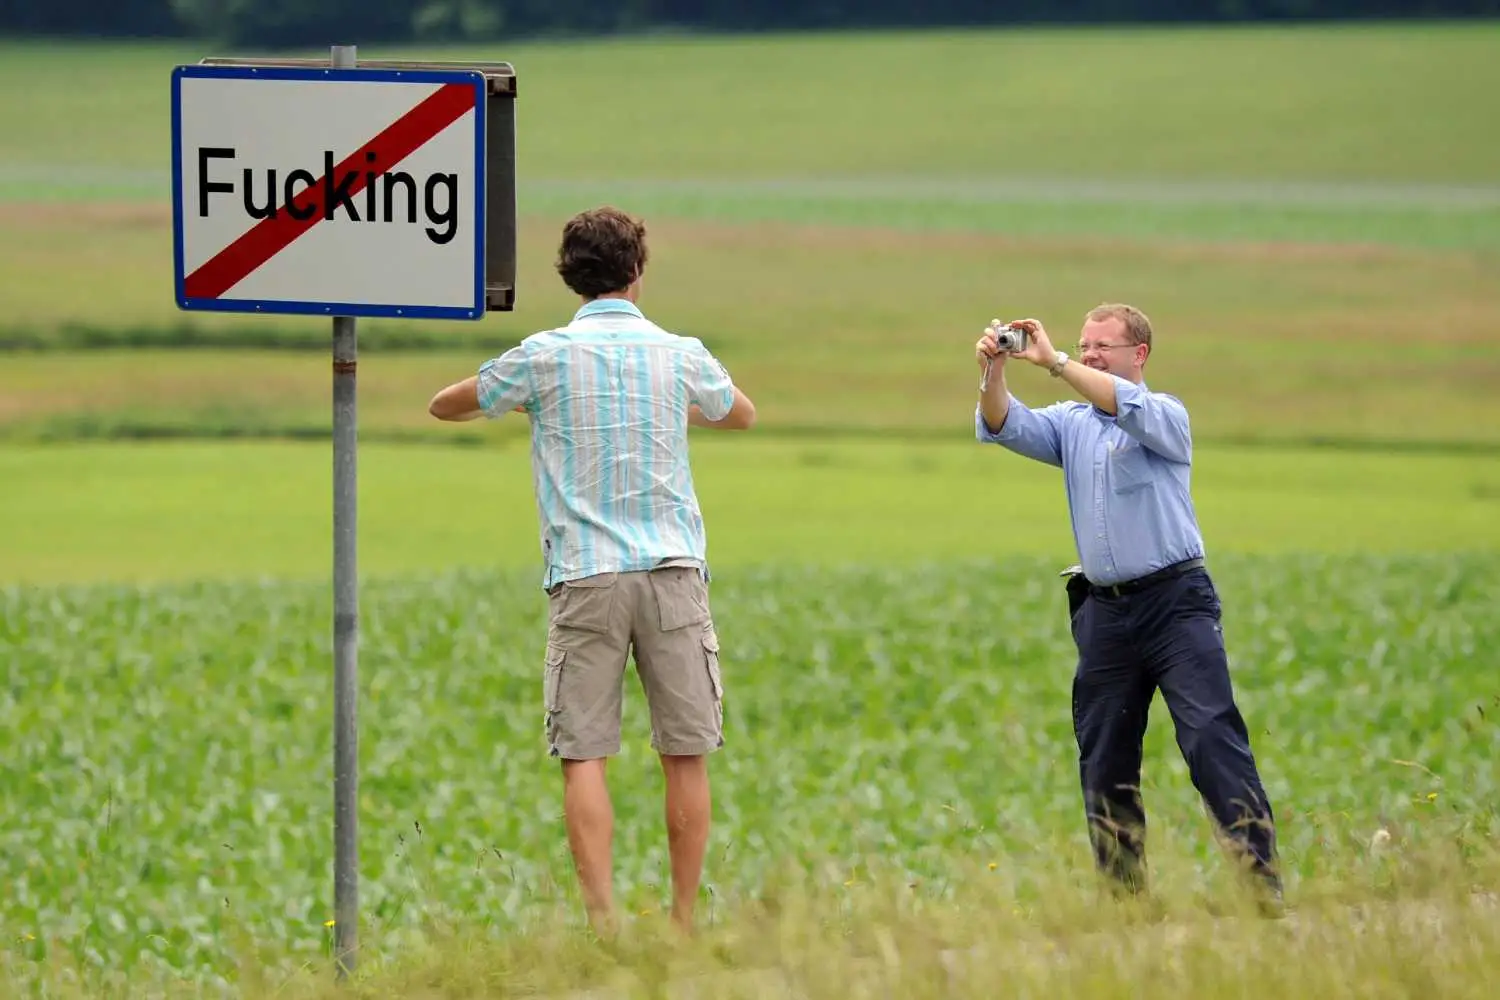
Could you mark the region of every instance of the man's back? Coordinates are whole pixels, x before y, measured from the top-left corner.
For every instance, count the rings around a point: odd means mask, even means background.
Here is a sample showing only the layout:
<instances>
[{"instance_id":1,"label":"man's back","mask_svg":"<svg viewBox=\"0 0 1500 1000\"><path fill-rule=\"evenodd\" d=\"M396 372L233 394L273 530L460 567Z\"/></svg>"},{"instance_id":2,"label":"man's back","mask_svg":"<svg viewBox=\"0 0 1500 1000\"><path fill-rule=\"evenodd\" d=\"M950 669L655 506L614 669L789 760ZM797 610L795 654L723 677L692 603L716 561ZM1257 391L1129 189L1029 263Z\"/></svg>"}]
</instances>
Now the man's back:
<instances>
[{"instance_id":1,"label":"man's back","mask_svg":"<svg viewBox=\"0 0 1500 1000\"><path fill-rule=\"evenodd\" d=\"M601 573L648 569L668 558L706 561L705 531L688 461L687 432L690 405L697 404L710 420L724 416L734 402L731 378L696 338L673 335L647 320L634 305L622 299L604 299L583 306L569 325L529 336L517 349L485 365L479 376L480 400L490 409L497 397L519 401L531 417L532 461L546 570L544 586Z\"/></svg>"}]
</instances>

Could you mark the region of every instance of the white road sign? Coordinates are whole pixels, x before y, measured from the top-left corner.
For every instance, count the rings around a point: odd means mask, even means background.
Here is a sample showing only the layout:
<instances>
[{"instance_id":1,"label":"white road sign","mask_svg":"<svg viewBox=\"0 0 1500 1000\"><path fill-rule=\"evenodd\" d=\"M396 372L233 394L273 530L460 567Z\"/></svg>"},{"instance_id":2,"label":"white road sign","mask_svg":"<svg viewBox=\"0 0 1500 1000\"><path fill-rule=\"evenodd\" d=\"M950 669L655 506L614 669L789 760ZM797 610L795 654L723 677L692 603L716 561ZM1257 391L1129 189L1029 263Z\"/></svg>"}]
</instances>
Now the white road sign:
<instances>
[{"instance_id":1,"label":"white road sign","mask_svg":"<svg viewBox=\"0 0 1500 1000\"><path fill-rule=\"evenodd\" d=\"M479 318L485 310L485 79L476 71L287 68L201 65L176 67L172 80L172 136L176 298L185 310L427 318Z\"/></svg>"}]
</instances>

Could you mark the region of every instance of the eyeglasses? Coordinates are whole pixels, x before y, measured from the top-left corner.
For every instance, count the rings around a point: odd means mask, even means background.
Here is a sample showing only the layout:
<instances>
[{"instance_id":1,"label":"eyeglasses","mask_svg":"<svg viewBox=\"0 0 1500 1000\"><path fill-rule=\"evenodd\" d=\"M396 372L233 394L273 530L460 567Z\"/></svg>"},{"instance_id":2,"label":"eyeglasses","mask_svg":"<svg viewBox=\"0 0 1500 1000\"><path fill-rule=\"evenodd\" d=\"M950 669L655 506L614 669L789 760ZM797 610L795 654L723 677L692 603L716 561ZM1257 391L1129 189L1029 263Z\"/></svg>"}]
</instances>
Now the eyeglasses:
<instances>
[{"instance_id":1,"label":"eyeglasses","mask_svg":"<svg viewBox=\"0 0 1500 1000\"><path fill-rule=\"evenodd\" d=\"M1120 348L1133 348L1140 345L1134 344L1088 344L1080 343L1076 346L1080 355L1092 351L1102 351Z\"/></svg>"}]
</instances>

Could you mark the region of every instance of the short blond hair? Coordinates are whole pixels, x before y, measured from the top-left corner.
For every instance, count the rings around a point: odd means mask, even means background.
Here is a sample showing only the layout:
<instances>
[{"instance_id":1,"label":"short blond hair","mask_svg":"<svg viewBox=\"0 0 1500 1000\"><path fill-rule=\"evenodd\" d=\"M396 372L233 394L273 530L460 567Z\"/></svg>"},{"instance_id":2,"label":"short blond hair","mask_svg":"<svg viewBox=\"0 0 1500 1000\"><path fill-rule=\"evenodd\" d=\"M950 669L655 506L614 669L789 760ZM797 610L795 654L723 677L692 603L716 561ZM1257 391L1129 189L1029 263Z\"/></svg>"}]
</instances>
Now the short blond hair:
<instances>
[{"instance_id":1,"label":"short blond hair","mask_svg":"<svg viewBox=\"0 0 1500 1000\"><path fill-rule=\"evenodd\" d=\"M1121 321L1131 342L1137 345L1144 344L1150 347L1152 342L1152 329L1148 317L1136 307L1121 303L1104 303L1090 310L1086 317L1086 321L1097 322L1113 318Z\"/></svg>"}]
</instances>

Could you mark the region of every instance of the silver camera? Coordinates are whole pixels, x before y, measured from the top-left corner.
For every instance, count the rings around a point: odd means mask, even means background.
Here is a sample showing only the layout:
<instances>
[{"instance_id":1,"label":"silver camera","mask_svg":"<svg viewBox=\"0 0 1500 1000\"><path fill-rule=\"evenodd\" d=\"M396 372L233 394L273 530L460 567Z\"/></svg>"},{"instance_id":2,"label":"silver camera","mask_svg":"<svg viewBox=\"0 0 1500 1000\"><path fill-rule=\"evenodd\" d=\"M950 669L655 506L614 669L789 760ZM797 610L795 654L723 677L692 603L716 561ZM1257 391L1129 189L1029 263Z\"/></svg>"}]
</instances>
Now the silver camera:
<instances>
[{"instance_id":1,"label":"silver camera","mask_svg":"<svg viewBox=\"0 0 1500 1000\"><path fill-rule=\"evenodd\" d=\"M1029 343L1029 337L1026 330L1006 324L997 328L995 332L996 343L1000 350L1013 354L1026 350Z\"/></svg>"}]
</instances>

